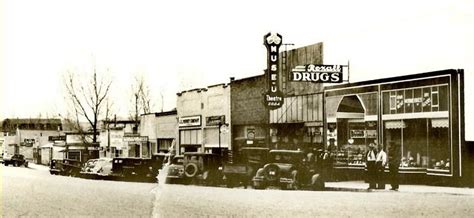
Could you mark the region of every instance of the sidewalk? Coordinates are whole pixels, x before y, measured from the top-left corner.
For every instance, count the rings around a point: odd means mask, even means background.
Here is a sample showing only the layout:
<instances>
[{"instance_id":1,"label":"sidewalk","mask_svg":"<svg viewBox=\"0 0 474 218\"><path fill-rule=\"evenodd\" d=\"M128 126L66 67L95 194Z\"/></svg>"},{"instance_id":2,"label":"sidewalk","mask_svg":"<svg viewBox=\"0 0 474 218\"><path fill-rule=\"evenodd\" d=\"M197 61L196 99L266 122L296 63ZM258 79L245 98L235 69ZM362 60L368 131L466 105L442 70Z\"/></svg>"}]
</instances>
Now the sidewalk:
<instances>
[{"instance_id":1,"label":"sidewalk","mask_svg":"<svg viewBox=\"0 0 474 218\"><path fill-rule=\"evenodd\" d=\"M439 186L417 185L401 184L398 192L405 193L430 193L443 194L466 195L474 195L474 189L472 188L449 187ZM362 181L346 181L342 182L326 182L326 188L330 191L343 191L366 192L395 192L390 190L390 186L388 183L385 190L367 190L369 184Z\"/></svg>"}]
</instances>

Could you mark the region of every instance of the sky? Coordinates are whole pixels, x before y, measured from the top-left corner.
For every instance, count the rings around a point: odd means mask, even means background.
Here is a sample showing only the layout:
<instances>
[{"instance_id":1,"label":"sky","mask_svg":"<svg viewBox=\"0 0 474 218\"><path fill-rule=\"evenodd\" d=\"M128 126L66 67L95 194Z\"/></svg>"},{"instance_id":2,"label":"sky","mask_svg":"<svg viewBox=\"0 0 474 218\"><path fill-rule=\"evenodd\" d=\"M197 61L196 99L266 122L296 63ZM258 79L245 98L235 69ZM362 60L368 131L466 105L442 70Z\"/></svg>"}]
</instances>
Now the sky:
<instances>
[{"instance_id":1,"label":"sky","mask_svg":"<svg viewBox=\"0 0 474 218\"><path fill-rule=\"evenodd\" d=\"M294 43L288 49L297 48L323 41L324 64L350 64L351 82L454 68L465 68L466 80L473 81L474 65L474 1L466 0L442 1L431 0L411 1L380 1L302 0L286 1L272 0L250 1L184 0L178 1L100 0L1 0L0 37L1 47L0 60L1 102L0 119L18 117L55 116L66 113L64 74L69 71L84 75L95 67L102 73L113 80L112 93L116 114L127 116L130 107L132 82L137 75L142 75L148 81L155 104L154 111L169 110L176 106L176 93L184 90L229 82L230 77L241 78L262 74L266 64L266 53L262 36L271 31L280 33L283 37L283 43ZM469 100L474 94L474 89L466 88L466 109L474 105L474 100ZM466 113L466 123L474 129L474 117Z\"/></svg>"}]
</instances>

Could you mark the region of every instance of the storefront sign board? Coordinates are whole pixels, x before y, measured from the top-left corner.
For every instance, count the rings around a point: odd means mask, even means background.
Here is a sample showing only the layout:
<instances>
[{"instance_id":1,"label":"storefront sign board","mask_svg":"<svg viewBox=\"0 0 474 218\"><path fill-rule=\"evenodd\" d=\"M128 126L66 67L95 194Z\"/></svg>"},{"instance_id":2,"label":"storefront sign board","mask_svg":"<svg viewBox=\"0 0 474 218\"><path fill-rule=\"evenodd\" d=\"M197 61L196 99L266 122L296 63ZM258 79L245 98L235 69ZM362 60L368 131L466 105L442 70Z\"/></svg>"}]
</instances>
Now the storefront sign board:
<instances>
[{"instance_id":1,"label":"storefront sign board","mask_svg":"<svg viewBox=\"0 0 474 218\"><path fill-rule=\"evenodd\" d=\"M182 117L179 118L178 125L180 127L186 127L201 126L201 117L199 114L198 116L194 116Z\"/></svg>"}]
</instances>

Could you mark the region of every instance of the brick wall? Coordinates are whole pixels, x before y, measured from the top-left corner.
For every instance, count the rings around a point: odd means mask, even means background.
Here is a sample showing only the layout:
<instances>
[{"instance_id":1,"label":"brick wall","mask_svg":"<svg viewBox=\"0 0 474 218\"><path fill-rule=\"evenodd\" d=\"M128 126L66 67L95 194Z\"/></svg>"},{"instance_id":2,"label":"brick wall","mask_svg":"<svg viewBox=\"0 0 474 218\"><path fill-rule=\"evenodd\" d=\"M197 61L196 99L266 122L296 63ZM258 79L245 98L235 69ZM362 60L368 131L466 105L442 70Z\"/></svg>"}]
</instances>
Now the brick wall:
<instances>
[{"instance_id":1,"label":"brick wall","mask_svg":"<svg viewBox=\"0 0 474 218\"><path fill-rule=\"evenodd\" d=\"M231 107L232 125L266 124L268 124L268 111L264 105L263 98L264 100L263 94L266 90L266 83L264 74L263 75L253 77L237 80L231 82Z\"/></svg>"}]
</instances>

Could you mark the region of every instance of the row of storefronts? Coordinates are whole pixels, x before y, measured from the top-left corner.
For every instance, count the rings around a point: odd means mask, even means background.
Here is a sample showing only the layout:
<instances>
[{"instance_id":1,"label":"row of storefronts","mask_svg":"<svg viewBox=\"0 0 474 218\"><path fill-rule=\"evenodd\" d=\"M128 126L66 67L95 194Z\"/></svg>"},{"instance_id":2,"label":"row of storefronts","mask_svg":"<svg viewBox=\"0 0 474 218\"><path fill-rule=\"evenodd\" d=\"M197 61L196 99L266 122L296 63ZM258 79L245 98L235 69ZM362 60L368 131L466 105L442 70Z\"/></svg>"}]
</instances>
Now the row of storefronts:
<instances>
[{"instance_id":1,"label":"row of storefronts","mask_svg":"<svg viewBox=\"0 0 474 218\"><path fill-rule=\"evenodd\" d=\"M177 109L178 113L178 153L189 151L201 151L211 153L223 152L237 157L242 147L266 147L272 149L289 149L315 152L324 148L333 154L334 168L339 175L337 179L363 178L365 169L365 154L370 143L382 145L386 153L390 150L389 145L398 145L401 152L400 173L424 181L432 180L442 183L454 183L471 180L473 172L470 168L473 158L472 143L465 142L464 133L463 70L447 70L330 86L312 82L294 82L288 72L298 66L312 64L322 64L322 44L313 45L281 53L285 58L278 63L282 79L278 81L284 96L281 107L270 110L265 106L264 96L268 85L267 74L236 80L232 78L230 83L178 93ZM216 87L230 91L216 95ZM218 120L221 118L218 123L209 124L209 119ZM220 140L219 149L214 149L218 139ZM227 127L225 133L221 132L223 126Z\"/></svg>"},{"instance_id":2,"label":"row of storefronts","mask_svg":"<svg viewBox=\"0 0 474 218\"><path fill-rule=\"evenodd\" d=\"M239 156L241 149L245 147L264 147L270 149L289 149L315 153L322 149L329 150L334 160L334 168L340 176L334 179L344 179L361 178L365 173L365 157L369 144L379 144L387 151L391 150L389 146L398 146L401 153L400 173L420 178L451 183L466 182L472 184L473 179L474 145L470 142L466 142L464 135L464 85L463 70L447 70L360 82L328 86L312 81L295 81L290 73L294 69L311 64L322 65L322 42L312 45L279 53L283 58L279 59L277 68L281 78L277 82L282 94L281 105L277 108L268 109L266 95L270 83L268 73L261 75L240 79L231 78L229 83L184 91L177 93L176 110L165 112L140 115L140 121L116 120L104 122L100 138L100 145L84 151L102 157L128 157L149 158L153 153L174 152L179 155L188 152L202 152L219 154L231 161ZM74 133L68 133L63 145L67 150L69 159L74 150L82 141L75 142L67 137ZM13 144L4 139L8 145Z\"/></svg>"}]
</instances>

